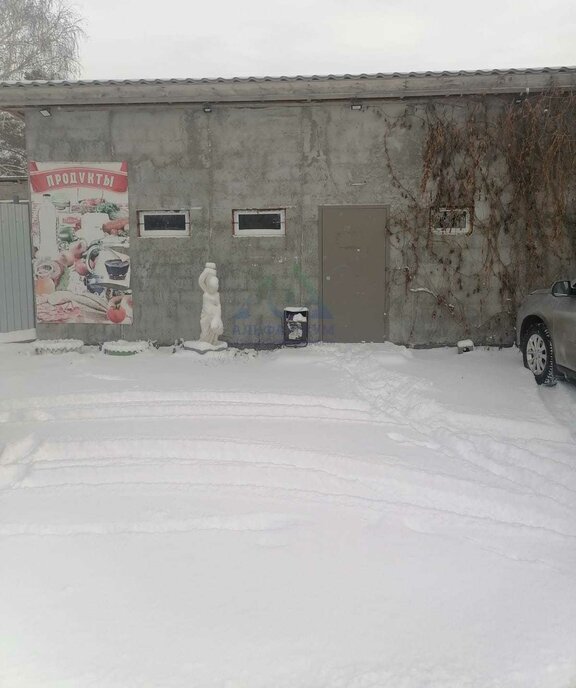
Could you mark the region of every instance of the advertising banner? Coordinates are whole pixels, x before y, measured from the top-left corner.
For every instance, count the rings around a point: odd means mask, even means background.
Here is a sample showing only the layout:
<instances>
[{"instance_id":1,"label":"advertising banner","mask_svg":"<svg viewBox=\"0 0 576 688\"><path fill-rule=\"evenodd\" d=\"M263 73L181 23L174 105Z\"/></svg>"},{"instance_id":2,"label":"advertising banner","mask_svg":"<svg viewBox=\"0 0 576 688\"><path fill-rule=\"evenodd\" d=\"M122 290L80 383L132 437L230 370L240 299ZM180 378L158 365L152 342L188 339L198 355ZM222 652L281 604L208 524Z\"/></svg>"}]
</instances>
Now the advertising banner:
<instances>
[{"instance_id":1,"label":"advertising banner","mask_svg":"<svg viewBox=\"0 0 576 688\"><path fill-rule=\"evenodd\" d=\"M46 163L30 161L29 168L31 193L33 262L37 323L77 323L132 324L132 293L130 287L129 222L127 162L89 163Z\"/></svg>"}]
</instances>

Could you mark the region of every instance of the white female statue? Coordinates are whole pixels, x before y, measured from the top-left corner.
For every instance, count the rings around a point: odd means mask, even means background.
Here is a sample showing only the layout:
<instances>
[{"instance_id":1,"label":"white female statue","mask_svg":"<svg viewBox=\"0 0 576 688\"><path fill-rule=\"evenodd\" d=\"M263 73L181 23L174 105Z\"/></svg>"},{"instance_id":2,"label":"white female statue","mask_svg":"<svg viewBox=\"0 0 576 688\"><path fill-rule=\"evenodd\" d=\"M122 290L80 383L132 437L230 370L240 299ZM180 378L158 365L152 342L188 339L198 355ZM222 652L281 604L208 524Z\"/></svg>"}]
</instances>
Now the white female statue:
<instances>
[{"instance_id":1,"label":"white female statue","mask_svg":"<svg viewBox=\"0 0 576 688\"><path fill-rule=\"evenodd\" d=\"M200 319L201 333L199 341L184 343L184 348L194 350L203 353L207 351L217 351L227 348L227 343L219 341L218 337L223 333L223 326L219 290L219 281L217 276L215 263L207 262L204 269L199 278L198 283L203 292L202 310Z\"/></svg>"}]
</instances>

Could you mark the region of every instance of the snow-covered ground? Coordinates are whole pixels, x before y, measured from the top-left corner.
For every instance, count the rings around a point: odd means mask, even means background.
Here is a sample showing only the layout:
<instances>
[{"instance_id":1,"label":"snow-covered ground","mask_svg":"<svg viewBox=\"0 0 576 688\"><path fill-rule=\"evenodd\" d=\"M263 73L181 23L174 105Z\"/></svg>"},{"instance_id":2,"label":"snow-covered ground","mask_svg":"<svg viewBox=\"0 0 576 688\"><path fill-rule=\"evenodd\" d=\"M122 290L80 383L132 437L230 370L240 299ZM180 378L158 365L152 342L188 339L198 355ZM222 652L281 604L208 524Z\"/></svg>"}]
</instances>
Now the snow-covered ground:
<instances>
[{"instance_id":1,"label":"snow-covered ground","mask_svg":"<svg viewBox=\"0 0 576 688\"><path fill-rule=\"evenodd\" d=\"M317 345L306 349L206 355L160 351L125 359L97 353L33 356L26 345L2 345L0 355L0 686L10 688L567 688L576 687L576 384L538 389L515 350L479 350L458 357L453 349L412 351L390 345Z\"/></svg>"}]
</instances>

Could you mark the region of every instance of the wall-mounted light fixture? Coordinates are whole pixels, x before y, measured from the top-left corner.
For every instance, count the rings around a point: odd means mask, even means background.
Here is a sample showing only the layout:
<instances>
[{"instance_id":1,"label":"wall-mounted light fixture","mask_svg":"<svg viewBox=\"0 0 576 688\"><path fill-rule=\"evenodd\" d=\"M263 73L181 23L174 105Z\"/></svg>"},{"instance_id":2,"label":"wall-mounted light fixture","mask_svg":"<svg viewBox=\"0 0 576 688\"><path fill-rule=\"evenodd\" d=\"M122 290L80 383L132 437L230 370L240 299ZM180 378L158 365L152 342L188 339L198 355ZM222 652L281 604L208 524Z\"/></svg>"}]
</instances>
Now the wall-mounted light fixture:
<instances>
[{"instance_id":1,"label":"wall-mounted light fixture","mask_svg":"<svg viewBox=\"0 0 576 688\"><path fill-rule=\"evenodd\" d=\"M203 107L203 111L206 113L211 113L212 111L212 107L210 103L206 103Z\"/></svg>"},{"instance_id":2,"label":"wall-mounted light fixture","mask_svg":"<svg viewBox=\"0 0 576 688\"><path fill-rule=\"evenodd\" d=\"M355 101L354 100L351 104L350 109L354 111L360 111L364 108L363 107L362 103Z\"/></svg>"},{"instance_id":3,"label":"wall-mounted light fixture","mask_svg":"<svg viewBox=\"0 0 576 688\"><path fill-rule=\"evenodd\" d=\"M517 104L521 104L525 102L528 98L530 94L530 88L526 87L523 93L521 93L516 97L515 102Z\"/></svg>"},{"instance_id":4,"label":"wall-mounted light fixture","mask_svg":"<svg viewBox=\"0 0 576 688\"><path fill-rule=\"evenodd\" d=\"M51 116L51 112L49 108L44 108L40 109L40 114L44 117L49 117Z\"/></svg>"}]
</instances>

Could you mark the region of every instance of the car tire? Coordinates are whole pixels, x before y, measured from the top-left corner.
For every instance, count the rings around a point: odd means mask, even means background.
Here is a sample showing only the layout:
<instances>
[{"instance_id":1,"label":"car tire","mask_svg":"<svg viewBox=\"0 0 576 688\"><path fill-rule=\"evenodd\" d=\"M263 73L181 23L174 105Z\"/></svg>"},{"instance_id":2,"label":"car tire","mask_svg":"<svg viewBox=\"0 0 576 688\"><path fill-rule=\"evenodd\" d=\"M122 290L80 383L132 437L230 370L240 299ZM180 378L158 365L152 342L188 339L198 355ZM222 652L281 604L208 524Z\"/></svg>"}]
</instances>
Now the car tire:
<instances>
[{"instance_id":1,"label":"car tire","mask_svg":"<svg viewBox=\"0 0 576 688\"><path fill-rule=\"evenodd\" d=\"M543 322L530 326L524 338L522 350L523 354L524 365L531 371L537 384L551 386L555 385L557 381L555 368L554 349L552 339L548 329Z\"/></svg>"}]
</instances>

